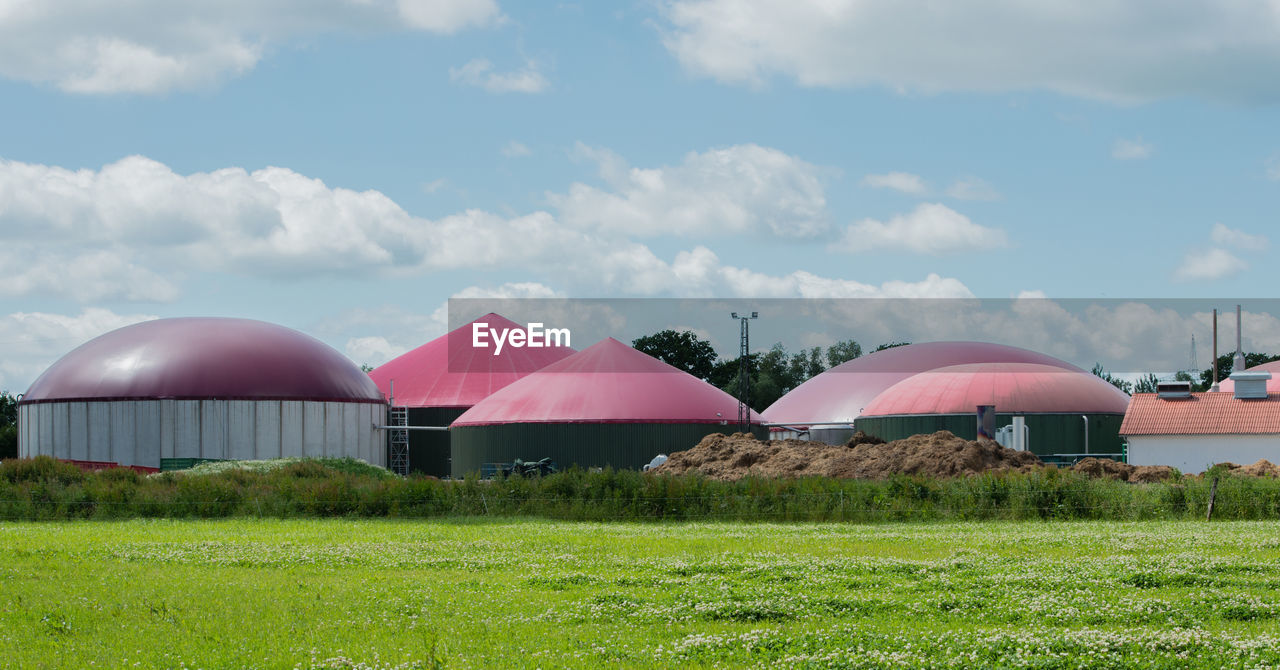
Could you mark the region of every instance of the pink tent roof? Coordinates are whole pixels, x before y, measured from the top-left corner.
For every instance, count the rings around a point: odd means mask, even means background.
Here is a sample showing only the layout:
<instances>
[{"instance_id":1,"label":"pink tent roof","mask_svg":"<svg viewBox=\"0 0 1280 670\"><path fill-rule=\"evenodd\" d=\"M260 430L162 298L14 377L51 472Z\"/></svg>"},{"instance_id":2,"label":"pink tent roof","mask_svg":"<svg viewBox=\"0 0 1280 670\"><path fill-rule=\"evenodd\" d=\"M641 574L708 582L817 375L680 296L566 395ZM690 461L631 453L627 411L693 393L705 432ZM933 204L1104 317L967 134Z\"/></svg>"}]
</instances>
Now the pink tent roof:
<instances>
[{"instance_id":1,"label":"pink tent roof","mask_svg":"<svg viewBox=\"0 0 1280 670\"><path fill-rule=\"evenodd\" d=\"M917 374L888 388L864 408L862 417L908 415L963 414L975 413L977 405L994 405L998 413L1124 413L1130 397L1101 378L1084 371L1070 371L1054 366L1030 363L977 363L939 368Z\"/></svg>"},{"instance_id":2,"label":"pink tent roof","mask_svg":"<svg viewBox=\"0 0 1280 670\"><path fill-rule=\"evenodd\" d=\"M946 341L918 343L886 349L851 360L813 377L788 393L762 412L766 422L799 425L833 422L852 422L874 398L889 387L918 373L945 366L989 362L1019 362L1043 364L1076 371L1080 368L1050 356L1022 348L985 342Z\"/></svg>"},{"instance_id":3,"label":"pink tent roof","mask_svg":"<svg viewBox=\"0 0 1280 670\"><path fill-rule=\"evenodd\" d=\"M607 339L511 384L478 403L455 421L452 426L520 423L735 423L738 404L735 398L708 383L611 338ZM759 423L761 417L753 412L751 421Z\"/></svg>"},{"instance_id":4,"label":"pink tent roof","mask_svg":"<svg viewBox=\"0 0 1280 670\"><path fill-rule=\"evenodd\" d=\"M1248 372L1261 372L1265 371L1272 373L1272 378L1266 382L1266 386L1268 393L1280 393L1280 360L1262 364L1247 369ZM1234 393L1234 381L1229 379L1220 380L1219 385L1219 391L1223 392Z\"/></svg>"},{"instance_id":5,"label":"pink tent roof","mask_svg":"<svg viewBox=\"0 0 1280 670\"><path fill-rule=\"evenodd\" d=\"M366 374L339 352L320 341L292 329L260 321L230 318L173 318L148 321L114 330L87 342L56 361L32 385L21 402L25 403L74 400L125 399L269 399L383 402L382 395Z\"/></svg>"},{"instance_id":6,"label":"pink tent roof","mask_svg":"<svg viewBox=\"0 0 1280 670\"><path fill-rule=\"evenodd\" d=\"M470 347L472 323L483 322L495 330L524 328L496 313L490 313L404 354L375 369L369 375L384 394L391 395L391 380L395 380L395 405L414 407L471 407L494 392L531 373L575 353L571 347L503 347L496 357L489 350Z\"/></svg>"}]
</instances>

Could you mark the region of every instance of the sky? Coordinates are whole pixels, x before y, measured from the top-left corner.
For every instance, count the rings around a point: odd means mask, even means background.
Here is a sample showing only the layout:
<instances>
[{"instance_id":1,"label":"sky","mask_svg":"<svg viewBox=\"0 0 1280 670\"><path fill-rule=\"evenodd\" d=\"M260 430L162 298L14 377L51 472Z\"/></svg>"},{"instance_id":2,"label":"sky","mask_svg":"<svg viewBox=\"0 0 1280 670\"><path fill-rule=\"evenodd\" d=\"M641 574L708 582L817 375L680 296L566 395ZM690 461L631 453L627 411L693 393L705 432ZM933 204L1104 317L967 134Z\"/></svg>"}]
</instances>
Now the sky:
<instances>
[{"instance_id":1,"label":"sky","mask_svg":"<svg viewBox=\"0 0 1280 670\"><path fill-rule=\"evenodd\" d=\"M952 298L1104 301L1103 318L1082 309L1061 337L1087 337L1095 319L1131 318L1145 327L1118 329L1130 350L1152 345L1152 314L1121 307L1132 302L1187 299L1198 309L1161 324L1164 369L1181 369L1192 330L1206 337L1205 307L1245 303L1248 344L1280 348L1280 323L1269 307L1280 180L1280 7L1274 0L1208 1L1014 2L666 0L608 3L516 3L497 0L134 0L129 2L0 0L0 388L21 392L56 358L96 335L143 319L178 316L235 316L276 322L321 338L359 363L377 365L446 331L449 298ZM842 339L835 329L769 335L792 349ZM737 343L728 317L710 336L725 354ZM1089 349L1071 362L1087 367L1104 353Z\"/></svg>"}]
</instances>

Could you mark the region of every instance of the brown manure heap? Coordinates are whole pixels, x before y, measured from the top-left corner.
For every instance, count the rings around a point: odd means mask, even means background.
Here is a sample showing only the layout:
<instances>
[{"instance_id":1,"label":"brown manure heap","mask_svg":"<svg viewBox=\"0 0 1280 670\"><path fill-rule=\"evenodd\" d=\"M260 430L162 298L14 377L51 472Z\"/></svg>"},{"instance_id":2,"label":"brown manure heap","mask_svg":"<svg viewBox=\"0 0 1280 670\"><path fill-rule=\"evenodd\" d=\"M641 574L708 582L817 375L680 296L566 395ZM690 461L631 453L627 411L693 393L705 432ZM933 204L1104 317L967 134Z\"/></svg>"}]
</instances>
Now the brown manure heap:
<instances>
[{"instance_id":1,"label":"brown manure heap","mask_svg":"<svg viewBox=\"0 0 1280 670\"><path fill-rule=\"evenodd\" d=\"M1174 477L1174 470L1169 466L1135 466L1108 459L1101 459L1089 457L1076 462L1071 468L1075 472L1094 478L1114 479L1134 483L1150 483L1163 481Z\"/></svg>"},{"instance_id":2,"label":"brown manure heap","mask_svg":"<svg viewBox=\"0 0 1280 670\"><path fill-rule=\"evenodd\" d=\"M884 479L894 474L918 475L932 477L955 477L993 471L1032 471L1042 466L1035 454L1007 449L990 440L971 441L958 437L947 430L886 442L857 432L846 446L798 440L762 441L747 433L709 435L691 449L671 454L668 461L657 469L658 473L681 474L697 470L710 479L736 480L747 476L770 477L824 476L837 478Z\"/></svg>"}]
</instances>

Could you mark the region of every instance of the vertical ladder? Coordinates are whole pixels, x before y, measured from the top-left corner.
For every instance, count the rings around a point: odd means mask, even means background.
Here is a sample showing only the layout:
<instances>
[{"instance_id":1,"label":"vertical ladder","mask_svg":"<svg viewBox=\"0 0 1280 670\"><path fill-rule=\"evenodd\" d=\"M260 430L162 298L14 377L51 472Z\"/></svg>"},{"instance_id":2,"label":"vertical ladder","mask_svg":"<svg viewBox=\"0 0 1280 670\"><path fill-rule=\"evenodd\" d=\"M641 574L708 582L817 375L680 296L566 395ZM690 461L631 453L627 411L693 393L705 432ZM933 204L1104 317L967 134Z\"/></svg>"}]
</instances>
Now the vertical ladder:
<instances>
[{"instance_id":1,"label":"vertical ladder","mask_svg":"<svg viewBox=\"0 0 1280 670\"><path fill-rule=\"evenodd\" d=\"M407 408L402 406L391 406L389 413L389 432L390 470L405 477L409 472L409 448L407 412Z\"/></svg>"}]
</instances>

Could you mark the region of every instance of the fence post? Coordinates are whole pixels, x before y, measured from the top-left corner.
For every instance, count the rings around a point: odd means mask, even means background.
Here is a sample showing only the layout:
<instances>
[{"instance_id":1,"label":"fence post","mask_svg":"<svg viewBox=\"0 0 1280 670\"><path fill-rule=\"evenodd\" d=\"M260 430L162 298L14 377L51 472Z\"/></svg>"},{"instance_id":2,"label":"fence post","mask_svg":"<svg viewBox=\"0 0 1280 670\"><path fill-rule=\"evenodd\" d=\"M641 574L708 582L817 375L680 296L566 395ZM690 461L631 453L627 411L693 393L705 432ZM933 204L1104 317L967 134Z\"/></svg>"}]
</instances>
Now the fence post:
<instances>
[{"instance_id":1,"label":"fence post","mask_svg":"<svg viewBox=\"0 0 1280 670\"><path fill-rule=\"evenodd\" d=\"M1206 521L1212 520L1211 519L1214 509L1217 487L1218 489L1219 478L1215 477L1212 482L1210 494L1207 508Z\"/></svg>"}]
</instances>

